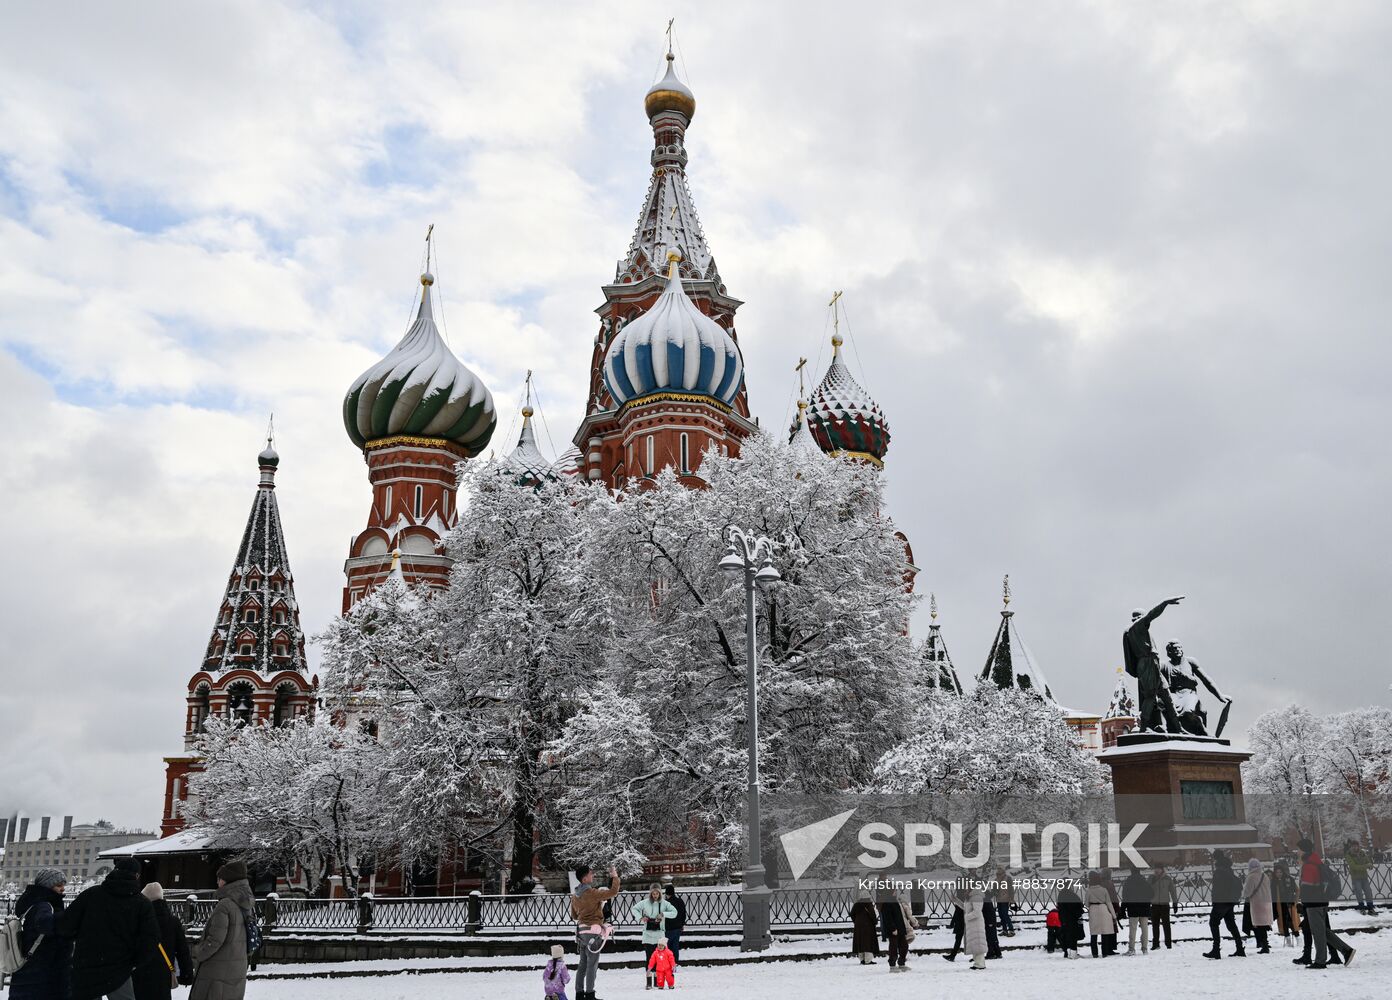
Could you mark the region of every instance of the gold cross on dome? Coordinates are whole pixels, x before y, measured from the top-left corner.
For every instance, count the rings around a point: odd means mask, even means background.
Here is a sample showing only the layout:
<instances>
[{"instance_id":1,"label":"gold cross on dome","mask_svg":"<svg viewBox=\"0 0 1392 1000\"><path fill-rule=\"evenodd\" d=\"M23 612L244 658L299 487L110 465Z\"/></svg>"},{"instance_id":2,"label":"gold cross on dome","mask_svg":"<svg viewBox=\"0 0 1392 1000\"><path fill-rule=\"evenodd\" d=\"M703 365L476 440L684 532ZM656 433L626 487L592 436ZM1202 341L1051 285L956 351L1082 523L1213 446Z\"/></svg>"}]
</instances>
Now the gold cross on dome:
<instances>
[{"instance_id":1,"label":"gold cross on dome","mask_svg":"<svg viewBox=\"0 0 1392 1000\"><path fill-rule=\"evenodd\" d=\"M672 50L673 24L674 26L675 17L669 19L665 31L668 48L668 53L671 54Z\"/></svg>"},{"instance_id":2,"label":"gold cross on dome","mask_svg":"<svg viewBox=\"0 0 1392 1000\"><path fill-rule=\"evenodd\" d=\"M805 357L801 357L795 369L799 377L799 399L806 397L805 396L804 369L808 359Z\"/></svg>"}]
</instances>

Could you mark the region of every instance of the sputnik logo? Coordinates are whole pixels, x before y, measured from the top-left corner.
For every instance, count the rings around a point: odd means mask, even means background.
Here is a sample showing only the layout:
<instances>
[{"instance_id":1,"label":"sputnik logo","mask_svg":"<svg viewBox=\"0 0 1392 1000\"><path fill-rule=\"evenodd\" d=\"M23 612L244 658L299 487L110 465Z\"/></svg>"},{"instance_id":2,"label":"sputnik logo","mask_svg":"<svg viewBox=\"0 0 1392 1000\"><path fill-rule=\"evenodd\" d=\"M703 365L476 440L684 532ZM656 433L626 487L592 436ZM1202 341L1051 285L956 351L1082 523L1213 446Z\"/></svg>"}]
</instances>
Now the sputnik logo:
<instances>
[{"instance_id":1,"label":"sputnik logo","mask_svg":"<svg viewBox=\"0 0 1392 1000\"><path fill-rule=\"evenodd\" d=\"M780 835L780 839L794 881L799 880L857 810L852 809Z\"/></svg>"}]
</instances>

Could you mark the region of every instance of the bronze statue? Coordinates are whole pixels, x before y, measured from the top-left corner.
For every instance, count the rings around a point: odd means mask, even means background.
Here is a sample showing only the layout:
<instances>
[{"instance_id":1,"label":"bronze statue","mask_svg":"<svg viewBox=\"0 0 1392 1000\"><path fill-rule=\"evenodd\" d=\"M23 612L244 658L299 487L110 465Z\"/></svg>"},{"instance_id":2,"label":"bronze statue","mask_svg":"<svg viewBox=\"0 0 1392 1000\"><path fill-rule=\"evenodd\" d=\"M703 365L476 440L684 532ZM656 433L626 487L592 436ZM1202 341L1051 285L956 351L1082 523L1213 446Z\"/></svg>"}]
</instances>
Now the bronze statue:
<instances>
[{"instance_id":1,"label":"bronze statue","mask_svg":"<svg viewBox=\"0 0 1392 1000\"><path fill-rule=\"evenodd\" d=\"M1195 735L1207 735L1207 712L1199 691L1200 684L1223 706L1216 728L1212 734L1215 738L1220 737L1228 719L1232 701L1224 696L1194 660L1186 658L1179 640L1170 640L1166 647L1168 661L1162 669L1172 705L1182 730Z\"/></svg>"},{"instance_id":2,"label":"bronze statue","mask_svg":"<svg viewBox=\"0 0 1392 1000\"><path fill-rule=\"evenodd\" d=\"M1138 609L1132 612L1132 622L1123 635L1124 662L1127 673L1137 679L1138 687L1139 727L1141 731L1176 732L1183 731L1172 701L1169 688L1149 631L1150 624L1168 607L1184 600L1181 595L1163 601L1146 614Z\"/></svg>"}]
</instances>

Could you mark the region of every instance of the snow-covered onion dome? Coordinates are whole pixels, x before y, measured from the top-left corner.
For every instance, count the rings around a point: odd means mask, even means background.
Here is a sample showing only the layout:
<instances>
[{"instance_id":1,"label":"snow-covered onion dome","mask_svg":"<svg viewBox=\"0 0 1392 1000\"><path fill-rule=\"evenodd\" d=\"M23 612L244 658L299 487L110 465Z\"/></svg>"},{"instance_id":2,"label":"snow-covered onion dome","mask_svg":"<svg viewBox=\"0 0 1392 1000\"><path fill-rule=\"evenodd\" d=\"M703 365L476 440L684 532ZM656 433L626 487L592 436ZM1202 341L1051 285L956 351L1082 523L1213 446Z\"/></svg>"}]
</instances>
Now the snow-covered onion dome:
<instances>
[{"instance_id":1,"label":"snow-covered onion dome","mask_svg":"<svg viewBox=\"0 0 1392 1000\"><path fill-rule=\"evenodd\" d=\"M798 413L788 445L789 449L795 453L813 456L825 460L823 451L810 431L807 414L808 404L806 400L798 399L797 403Z\"/></svg>"},{"instance_id":2,"label":"snow-covered onion dome","mask_svg":"<svg viewBox=\"0 0 1392 1000\"><path fill-rule=\"evenodd\" d=\"M417 317L395 349L356 379L344 400L344 422L350 438L361 448L373 441L398 436L442 439L465 450L472 458L486 447L497 423L492 395L480 379L456 358L443 341L434 322L430 299L433 277L428 273L421 275L422 293Z\"/></svg>"},{"instance_id":3,"label":"snow-covered onion dome","mask_svg":"<svg viewBox=\"0 0 1392 1000\"><path fill-rule=\"evenodd\" d=\"M843 340L838 333L833 338L833 359L823 379L812 395L807 415L809 428L823 451L831 453L845 453L858 457L868 458L877 464L882 464L890 439L889 425L879 406L854 379L839 355Z\"/></svg>"},{"instance_id":4,"label":"snow-covered onion dome","mask_svg":"<svg viewBox=\"0 0 1392 1000\"><path fill-rule=\"evenodd\" d=\"M572 477L580 476L584 472L585 461L584 456L578 447L572 444L557 459L552 466L552 472L557 475Z\"/></svg>"},{"instance_id":5,"label":"snow-covered onion dome","mask_svg":"<svg viewBox=\"0 0 1392 1000\"><path fill-rule=\"evenodd\" d=\"M603 377L608 391L619 406L653 393L668 392L708 396L726 406L731 406L743 382L743 363L736 343L723 327L702 312L685 293L678 270L681 253L670 249L668 284L652 308L624 327L610 343L603 365Z\"/></svg>"},{"instance_id":6,"label":"snow-covered onion dome","mask_svg":"<svg viewBox=\"0 0 1392 1000\"><path fill-rule=\"evenodd\" d=\"M544 479L554 479L551 464L543 456L536 442L531 422L534 410L529 406L524 406L522 410L523 424L517 446L498 464L499 472L511 478L515 478L519 484L536 483Z\"/></svg>"},{"instance_id":7,"label":"snow-covered onion dome","mask_svg":"<svg viewBox=\"0 0 1392 1000\"><path fill-rule=\"evenodd\" d=\"M674 73L674 55L669 51L666 56L667 68L665 76L650 88L645 97L645 110L650 119L665 111L674 111L683 115L689 120L694 117L695 101L693 93Z\"/></svg>"}]
</instances>

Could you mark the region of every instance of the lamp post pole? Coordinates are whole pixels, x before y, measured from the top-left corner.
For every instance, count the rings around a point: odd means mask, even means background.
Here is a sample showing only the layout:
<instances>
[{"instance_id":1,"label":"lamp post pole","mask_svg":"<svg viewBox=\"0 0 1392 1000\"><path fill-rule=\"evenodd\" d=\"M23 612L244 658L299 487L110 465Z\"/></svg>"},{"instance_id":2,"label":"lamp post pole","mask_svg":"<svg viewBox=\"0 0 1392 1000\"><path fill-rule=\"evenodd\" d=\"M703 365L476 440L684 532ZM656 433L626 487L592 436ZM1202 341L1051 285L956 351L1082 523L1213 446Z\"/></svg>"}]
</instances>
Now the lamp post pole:
<instances>
[{"instance_id":1,"label":"lamp post pole","mask_svg":"<svg viewBox=\"0 0 1392 1000\"><path fill-rule=\"evenodd\" d=\"M746 663L748 762L747 816L748 842L741 897L743 932L741 951L765 951L771 944L770 921L771 890L767 886L761 851L758 743L757 647L756 640L756 589L778 582L781 577L770 561L776 544L766 537L753 535L731 525L726 532L728 548L718 565L724 571L742 574L745 587L746 633Z\"/></svg>"}]
</instances>

